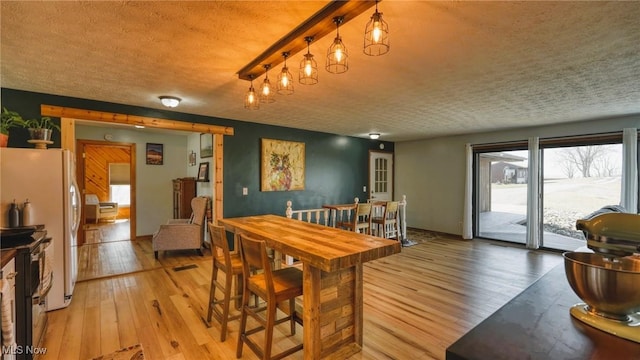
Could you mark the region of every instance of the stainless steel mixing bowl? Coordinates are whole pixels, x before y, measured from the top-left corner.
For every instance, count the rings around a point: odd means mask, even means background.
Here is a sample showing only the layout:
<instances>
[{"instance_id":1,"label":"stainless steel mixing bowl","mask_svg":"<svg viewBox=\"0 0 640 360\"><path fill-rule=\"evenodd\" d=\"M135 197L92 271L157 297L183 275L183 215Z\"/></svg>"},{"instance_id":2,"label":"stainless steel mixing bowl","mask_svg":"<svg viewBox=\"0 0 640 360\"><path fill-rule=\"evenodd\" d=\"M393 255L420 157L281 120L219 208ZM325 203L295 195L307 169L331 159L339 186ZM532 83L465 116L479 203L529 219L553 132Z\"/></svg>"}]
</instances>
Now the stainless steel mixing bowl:
<instances>
[{"instance_id":1,"label":"stainless steel mixing bowl","mask_svg":"<svg viewBox=\"0 0 640 360\"><path fill-rule=\"evenodd\" d=\"M588 306L588 311L606 317L622 321L628 321L629 316L640 312L640 256L617 258L609 258L599 254L578 252L564 252L565 273L569 283L573 290Z\"/></svg>"}]
</instances>

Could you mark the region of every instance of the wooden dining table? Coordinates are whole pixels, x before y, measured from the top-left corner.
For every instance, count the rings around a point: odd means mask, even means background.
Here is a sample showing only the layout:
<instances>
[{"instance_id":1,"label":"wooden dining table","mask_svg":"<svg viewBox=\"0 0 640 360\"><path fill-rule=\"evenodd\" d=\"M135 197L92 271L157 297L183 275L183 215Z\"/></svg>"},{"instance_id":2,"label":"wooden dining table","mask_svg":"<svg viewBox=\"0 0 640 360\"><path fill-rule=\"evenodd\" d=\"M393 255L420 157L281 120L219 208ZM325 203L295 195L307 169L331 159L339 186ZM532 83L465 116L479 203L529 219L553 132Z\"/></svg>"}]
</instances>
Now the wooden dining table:
<instances>
[{"instance_id":1,"label":"wooden dining table","mask_svg":"<svg viewBox=\"0 0 640 360\"><path fill-rule=\"evenodd\" d=\"M330 210L330 214L331 224L333 227L337 227L338 223L345 220L344 218L346 215L349 219L352 214L351 213L356 207L358 203L351 203L347 204L326 204L321 207L325 208Z\"/></svg>"},{"instance_id":2,"label":"wooden dining table","mask_svg":"<svg viewBox=\"0 0 640 360\"><path fill-rule=\"evenodd\" d=\"M363 342L363 263L401 252L400 242L315 224L275 215L260 215L244 217L219 219L219 224L236 235L247 234L252 237L264 240L268 246L278 252L295 257L303 263L303 333L304 359L342 359L361 351Z\"/></svg>"}]
</instances>

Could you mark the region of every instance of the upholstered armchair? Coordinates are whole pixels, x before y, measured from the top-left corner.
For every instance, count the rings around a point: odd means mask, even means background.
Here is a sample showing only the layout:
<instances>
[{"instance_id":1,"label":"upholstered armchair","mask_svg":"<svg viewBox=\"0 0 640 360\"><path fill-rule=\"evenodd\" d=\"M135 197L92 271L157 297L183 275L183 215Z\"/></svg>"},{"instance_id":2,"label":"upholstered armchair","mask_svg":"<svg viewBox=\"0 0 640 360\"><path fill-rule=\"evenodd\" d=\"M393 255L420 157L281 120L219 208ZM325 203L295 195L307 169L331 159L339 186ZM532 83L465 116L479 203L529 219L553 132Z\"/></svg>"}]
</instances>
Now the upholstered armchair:
<instances>
[{"instance_id":1,"label":"upholstered armchair","mask_svg":"<svg viewBox=\"0 0 640 360\"><path fill-rule=\"evenodd\" d=\"M96 225L100 219L110 218L114 221L117 217L118 213L118 202L100 202L97 195L93 194L85 194L85 218L95 220Z\"/></svg>"},{"instance_id":2,"label":"upholstered armchair","mask_svg":"<svg viewBox=\"0 0 640 360\"><path fill-rule=\"evenodd\" d=\"M196 249L201 256L203 255L202 250L204 239L204 230L206 223L205 217L208 197L194 197L191 201L191 205L192 213L190 219L170 219L166 224L160 225L160 229L153 235L152 244L155 258L158 259L158 251Z\"/></svg>"}]
</instances>

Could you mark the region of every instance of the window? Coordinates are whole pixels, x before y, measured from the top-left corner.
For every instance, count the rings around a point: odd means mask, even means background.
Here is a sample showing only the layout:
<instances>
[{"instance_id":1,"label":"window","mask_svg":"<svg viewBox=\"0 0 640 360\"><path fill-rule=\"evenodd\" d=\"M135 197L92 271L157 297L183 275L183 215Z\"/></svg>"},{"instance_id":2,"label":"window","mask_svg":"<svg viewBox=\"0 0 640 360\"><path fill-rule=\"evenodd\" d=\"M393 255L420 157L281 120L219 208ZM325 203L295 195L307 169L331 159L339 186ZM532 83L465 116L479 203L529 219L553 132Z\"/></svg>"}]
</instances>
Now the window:
<instances>
[{"instance_id":1,"label":"window","mask_svg":"<svg viewBox=\"0 0 640 360\"><path fill-rule=\"evenodd\" d=\"M130 164L126 163L111 163L109 166L109 197L111 202L117 202L119 206L127 206L131 204L131 200L130 195L131 191L130 178Z\"/></svg>"},{"instance_id":2,"label":"window","mask_svg":"<svg viewBox=\"0 0 640 360\"><path fill-rule=\"evenodd\" d=\"M117 202L119 206L130 206L130 199L131 185L110 185L110 202Z\"/></svg>"}]
</instances>

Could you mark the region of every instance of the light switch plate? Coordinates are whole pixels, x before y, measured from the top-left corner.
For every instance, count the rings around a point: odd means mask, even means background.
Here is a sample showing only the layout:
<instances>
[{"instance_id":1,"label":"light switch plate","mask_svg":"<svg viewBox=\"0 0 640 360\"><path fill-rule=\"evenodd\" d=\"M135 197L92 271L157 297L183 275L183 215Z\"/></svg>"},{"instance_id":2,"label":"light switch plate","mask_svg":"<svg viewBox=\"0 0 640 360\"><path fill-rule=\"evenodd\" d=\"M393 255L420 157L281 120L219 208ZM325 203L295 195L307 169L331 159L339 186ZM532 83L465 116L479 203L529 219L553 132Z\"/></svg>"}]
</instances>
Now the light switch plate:
<instances>
[{"instance_id":1,"label":"light switch plate","mask_svg":"<svg viewBox=\"0 0 640 360\"><path fill-rule=\"evenodd\" d=\"M247 187L243 187L242 191L242 195L244 196L248 195L248 189Z\"/></svg>"}]
</instances>

